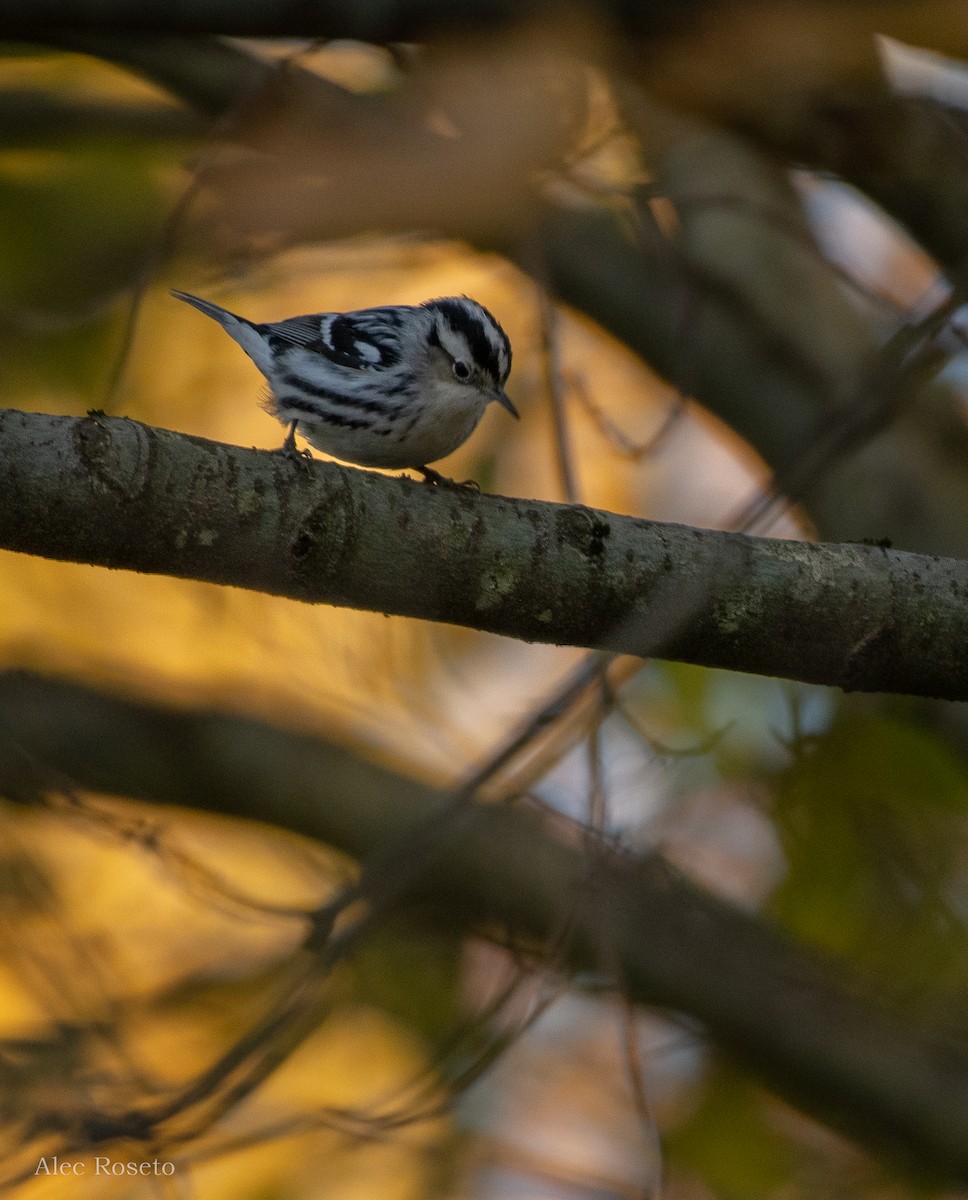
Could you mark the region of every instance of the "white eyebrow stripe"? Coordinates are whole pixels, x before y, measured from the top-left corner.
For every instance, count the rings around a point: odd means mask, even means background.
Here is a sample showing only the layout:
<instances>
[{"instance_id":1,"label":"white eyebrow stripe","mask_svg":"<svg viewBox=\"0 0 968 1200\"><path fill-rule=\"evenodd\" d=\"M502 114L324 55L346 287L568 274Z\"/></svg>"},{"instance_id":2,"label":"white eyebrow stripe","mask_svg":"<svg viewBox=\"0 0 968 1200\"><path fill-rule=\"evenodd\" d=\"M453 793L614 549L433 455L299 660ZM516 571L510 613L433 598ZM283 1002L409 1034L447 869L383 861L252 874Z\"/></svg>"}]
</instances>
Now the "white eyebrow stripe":
<instances>
[{"instance_id":1,"label":"white eyebrow stripe","mask_svg":"<svg viewBox=\"0 0 968 1200\"><path fill-rule=\"evenodd\" d=\"M448 323L444 322L438 330L438 334L442 347L453 360L473 361L473 356L466 338L460 333L452 329Z\"/></svg>"}]
</instances>

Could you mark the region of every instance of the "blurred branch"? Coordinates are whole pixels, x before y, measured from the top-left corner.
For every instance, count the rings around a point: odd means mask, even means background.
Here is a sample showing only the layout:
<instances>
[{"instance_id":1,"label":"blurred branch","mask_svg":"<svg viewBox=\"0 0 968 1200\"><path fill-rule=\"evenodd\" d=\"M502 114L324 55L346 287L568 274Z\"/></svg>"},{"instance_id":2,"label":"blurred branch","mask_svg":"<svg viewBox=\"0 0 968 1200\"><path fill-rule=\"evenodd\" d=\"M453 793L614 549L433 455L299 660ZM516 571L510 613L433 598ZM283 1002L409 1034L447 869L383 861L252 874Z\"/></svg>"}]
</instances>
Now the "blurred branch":
<instances>
[{"instance_id":1,"label":"blurred branch","mask_svg":"<svg viewBox=\"0 0 968 1200\"><path fill-rule=\"evenodd\" d=\"M785 9L761 2L725 4L720 0L586 0L580 5L552 0L367 0L316 0L311 4L293 4L291 0L199 0L175 6L156 0L33 0L30 6L7 6L0 15L0 36L22 36L25 31L61 28L192 34L208 33L256 37L331 37L376 42L413 41L441 31L498 26L515 20L568 18L578 6L608 23L615 31L636 38L682 30L683 47L678 42L652 65L657 75L678 77L690 66L695 77L708 73L707 89L714 90L738 51L745 79L761 78L771 50L775 72L789 77L791 63L803 64L803 44L835 43L839 53L829 55L837 77L857 75L870 58L869 39L879 31L951 53L966 43L959 0L855 0L850 6L832 6L828 0L800 0L793 20ZM733 25L741 37L730 37L718 62L710 52L711 30ZM814 69L819 55L809 56ZM750 59L761 71L749 70Z\"/></svg>"},{"instance_id":2,"label":"blurred branch","mask_svg":"<svg viewBox=\"0 0 968 1200\"><path fill-rule=\"evenodd\" d=\"M37 40L60 49L96 56L124 67L171 91L178 99L196 108L201 115L216 116L237 105L239 98L256 89L271 70L271 64L251 51L217 38L192 38L174 35L145 36L101 31L96 24L92 30L63 30L52 26L37 33ZM2 36L3 18L0 14L0 32Z\"/></svg>"},{"instance_id":3,"label":"blurred branch","mask_svg":"<svg viewBox=\"0 0 968 1200\"><path fill-rule=\"evenodd\" d=\"M161 0L67 0L34 0L29 10L0 12L0 37L20 36L29 32L58 28L194 34L208 33L255 37L331 37L373 42L414 41L439 31L465 30L543 16L570 15L576 6L548 0L369 0L364 5L356 0L316 0L311 4L294 5L290 0L195 0L189 5L172 6ZM613 21L618 28L643 34L675 23L702 5L700 0L664 0L644 6L632 0L592 0L583 6Z\"/></svg>"},{"instance_id":4,"label":"blurred branch","mask_svg":"<svg viewBox=\"0 0 968 1200\"><path fill-rule=\"evenodd\" d=\"M102 0L94 6L87 0L38 0L27 13L6 11L0 19L0 35L9 36L46 28L89 29L137 33L219 34L254 37L340 37L374 42L415 40L440 27L467 27L508 21L520 11L542 7L533 0L529 6L518 0L462 0L452 4L442 0L370 0L365 5L351 0L318 0L314 4L294 6L290 0L193 0L193 4L173 7L162 0Z\"/></svg>"},{"instance_id":5,"label":"blurred branch","mask_svg":"<svg viewBox=\"0 0 968 1200\"><path fill-rule=\"evenodd\" d=\"M968 1180L968 1060L963 1050L909 1027L869 999L844 967L790 942L758 920L701 890L657 855L635 856L581 839L572 845L554 836L535 813L493 805L451 806L443 794L378 767L331 743L215 711L188 713L126 702L79 686L16 673L0 676L0 787L12 796L29 796L51 785L51 771L86 789L277 824L365 859L416 835L422 839L421 872L405 879L437 919L542 940L567 923L573 933L564 952L572 968L597 970L614 962L634 1001L671 1009L701 1020L715 1040L765 1083L795 1104L891 1156L916 1160L933 1173Z\"/></svg>"},{"instance_id":6,"label":"blurred branch","mask_svg":"<svg viewBox=\"0 0 968 1200\"><path fill-rule=\"evenodd\" d=\"M198 137L205 132L204 122L186 108L168 103L133 103L59 98L44 90L0 88L0 149L42 144L49 139L61 145L67 138L101 137L118 135L146 139L185 139Z\"/></svg>"},{"instance_id":7,"label":"blurred branch","mask_svg":"<svg viewBox=\"0 0 968 1200\"><path fill-rule=\"evenodd\" d=\"M182 245L217 261L249 253L258 245L284 246L375 231L434 231L502 251L519 242L540 211L541 197L535 182L545 173L554 172L588 117L588 70L566 41L527 32L500 41L454 47L419 59L397 89L358 96L295 64L266 72L231 132L231 149L206 171L206 205L183 230ZM238 103L230 93L225 106Z\"/></svg>"},{"instance_id":8,"label":"blurred branch","mask_svg":"<svg viewBox=\"0 0 968 1200\"><path fill-rule=\"evenodd\" d=\"M796 128L814 102L883 86L884 72L878 39L882 37L956 58L968 56L968 26L960 0L857 0L847 4L832 4L827 0L796 0L796 4L778 5L765 0L745 0L730 4L704 4L695 11L693 20L671 27L670 36L641 43L624 60L652 95L675 107L734 128L751 121Z\"/></svg>"},{"instance_id":9,"label":"blurred branch","mask_svg":"<svg viewBox=\"0 0 968 1200\"><path fill-rule=\"evenodd\" d=\"M7 411L0 413L0 546L47 557L226 584L288 597L458 624L530 641L587 646L864 690L968 700L968 639L965 634L968 563L869 547L789 542L662 524L582 508L468 493L317 462L302 469L280 455L217 443L121 419L55 417Z\"/></svg>"},{"instance_id":10,"label":"blurred branch","mask_svg":"<svg viewBox=\"0 0 968 1200\"><path fill-rule=\"evenodd\" d=\"M931 101L892 94L886 87L873 87L845 95L817 97L801 114L796 126L773 120L765 112L759 119L745 118L739 127L776 153L820 171L832 172L855 185L910 231L920 244L948 271L962 271L968 258L968 124L964 113L950 111Z\"/></svg>"}]
</instances>

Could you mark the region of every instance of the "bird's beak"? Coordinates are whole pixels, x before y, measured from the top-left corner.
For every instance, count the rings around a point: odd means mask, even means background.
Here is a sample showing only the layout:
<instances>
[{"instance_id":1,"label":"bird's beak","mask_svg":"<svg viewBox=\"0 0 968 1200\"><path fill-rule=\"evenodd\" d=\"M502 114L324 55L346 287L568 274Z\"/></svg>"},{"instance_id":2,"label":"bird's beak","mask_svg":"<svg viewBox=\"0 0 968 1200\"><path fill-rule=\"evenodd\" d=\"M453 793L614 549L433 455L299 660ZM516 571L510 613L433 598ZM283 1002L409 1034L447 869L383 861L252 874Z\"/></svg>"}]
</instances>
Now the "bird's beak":
<instances>
[{"instance_id":1,"label":"bird's beak","mask_svg":"<svg viewBox=\"0 0 968 1200\"><path fill-rule=\"evenodd\" d=\"M520 419L520 415L514 404L503 390L496 390L493 394L493 399L508 411L515 419Z\"/></svg>"}]
</instances>

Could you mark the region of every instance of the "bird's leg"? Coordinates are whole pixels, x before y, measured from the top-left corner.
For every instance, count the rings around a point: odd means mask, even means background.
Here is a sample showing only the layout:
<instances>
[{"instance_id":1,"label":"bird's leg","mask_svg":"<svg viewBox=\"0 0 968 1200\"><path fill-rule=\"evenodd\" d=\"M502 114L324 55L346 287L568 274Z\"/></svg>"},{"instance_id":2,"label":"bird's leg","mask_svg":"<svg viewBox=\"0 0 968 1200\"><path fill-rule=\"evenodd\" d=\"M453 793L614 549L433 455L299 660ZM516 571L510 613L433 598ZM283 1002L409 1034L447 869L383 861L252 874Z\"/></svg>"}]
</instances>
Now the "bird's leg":
<instances>
[{"instance_id":1,"label":"bird's leg","mask_svg":"<svg viewBox=\"0 0 968 1200\"><path fill-rule=\"evenodd\" d=\"M458 481L449 478L426 466L421 466L414 468L422 474L426 483L438 486L457 488L463 488L480 493L480 488L476 481L472 480Z\"/></svg>"},{"instance_id":2,"label":"bird's leg","mask_svg":"<svg viewBox=\"0 0 968 1200\"><path fill-rule=\"evenodd\" d=\"M312 458L311 451L296 449L295 438L298 421L292 420L280 452L285 457L291 461L305 468Z\"/></svg>"}]
</instances>

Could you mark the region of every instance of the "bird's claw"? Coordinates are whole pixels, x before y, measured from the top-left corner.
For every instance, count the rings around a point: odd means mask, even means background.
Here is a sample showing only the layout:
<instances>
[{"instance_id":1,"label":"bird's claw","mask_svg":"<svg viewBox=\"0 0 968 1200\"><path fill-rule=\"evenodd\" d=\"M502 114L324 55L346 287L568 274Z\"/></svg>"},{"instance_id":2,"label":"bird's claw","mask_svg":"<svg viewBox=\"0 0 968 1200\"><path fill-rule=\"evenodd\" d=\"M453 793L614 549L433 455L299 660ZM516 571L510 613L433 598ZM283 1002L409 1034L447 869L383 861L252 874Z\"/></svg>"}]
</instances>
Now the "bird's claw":
<instances>
[{"instance_id":1,"label":"bird's claw","mask_svg":"<svg viewBox=\"0 0 968 1200\"><path fill-rule=\"evenodd\" d=\"M289 430L279 453L290 461L304 470L308 470L308 465L312 460L312 453L307 449L297 449L295 441L296 422L294 422Z\"/></svg>"},{"instance_id":2,"label":"bird's claw","mask_svg":"<svg viewBox=\"0 0 968 1200\"><path fill-rule=\"evenodd\" d=\"M475 480L471 479L463 481L457 481L443 475L429 467L423 466L416 468L423 476L426 483L436 486L466 489L480 494L480 486Z\"/></svg>"},{"instance_id":3,"label":"bird's claw","mask_svg":"<svg viewBox=\"0 0 968 1200\"><path fill-rule=\"evenodd\" d=\"M311 452L307 449L300 450L293 445L288 445L284 444L278 451L280 455L304 471L309 471L309 464L314 460Z\"/></svg>"}]
</instances>

